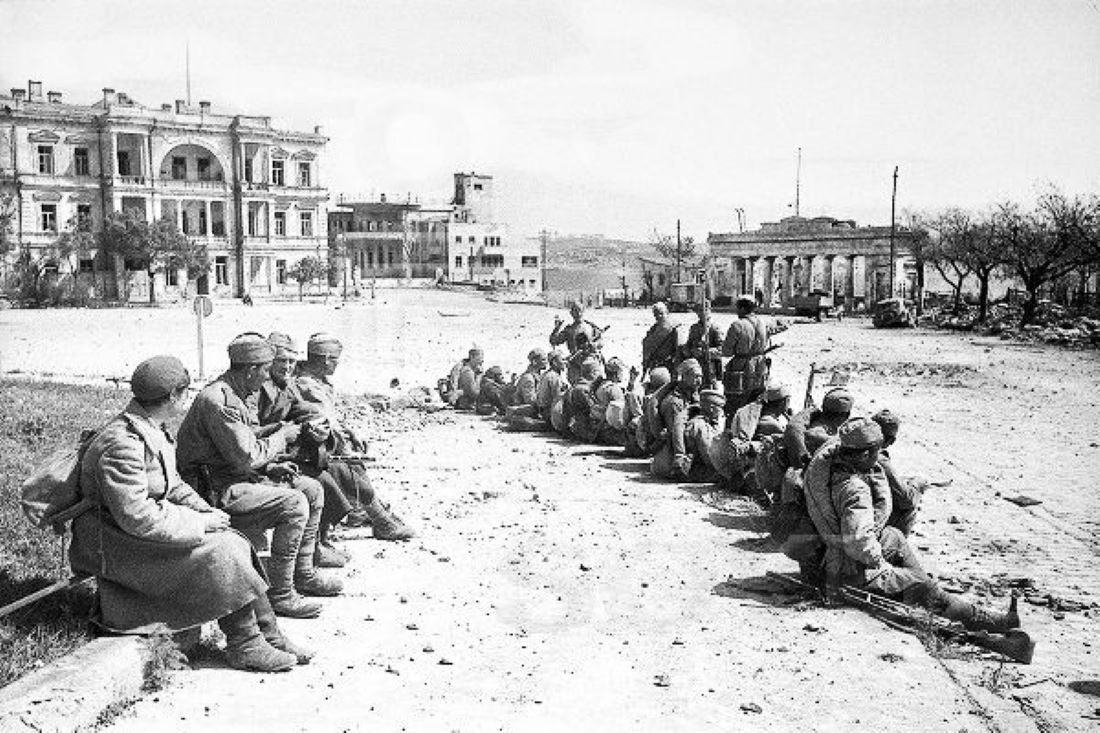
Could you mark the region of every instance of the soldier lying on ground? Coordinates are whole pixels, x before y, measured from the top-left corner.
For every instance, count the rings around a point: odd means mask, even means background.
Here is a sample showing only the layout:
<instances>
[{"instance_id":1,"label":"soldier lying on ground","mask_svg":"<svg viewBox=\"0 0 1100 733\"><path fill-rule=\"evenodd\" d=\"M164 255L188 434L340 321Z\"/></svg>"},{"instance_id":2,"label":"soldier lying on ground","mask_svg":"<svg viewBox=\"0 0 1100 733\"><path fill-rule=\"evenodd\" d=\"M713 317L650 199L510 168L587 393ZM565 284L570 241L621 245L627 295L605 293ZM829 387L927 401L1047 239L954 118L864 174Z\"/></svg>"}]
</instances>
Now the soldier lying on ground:
<instances>
[{"instance_id":1,"label":"soldier lying on ground","mask_svg":"<svg viewBox=\"0 0 1100 733\"><path fill-rule=\"evenodd\" d=\"M201 390L183 421L178 434L177 456L180 473L208 502L228 513L232 525L249 537L258 549L266 543L265 530L273 529L268 575L271 585L268 594L276 614L306 619L320 615L321 606L298 595L335 595L342 591L339 581L324 577L314 569L315 544L323 503L323 490L316 480L297 474L295 465L275 462L300 435L300 425L286 422L268 436L259 439L254 432L259 423L254 407L245 402L268 380L275 351L261 335L249 333L238 336L229 344L230 369Z\"/></svg>"},{"instance_id":2,"label":"soldier lying on ground","mask_svg":"<svg viewBox=\"0 0 1100 733\"><path fill-rule=\"evenodd\" d=\"M364 463L364 455L368 447L366 437L340 419L336 389L331 379L338 367L343 348L342 344L336 337L326 334L313 334L307 343L307 360L298 364L298 372L295 383L303 400L315 407L325 419L320 426L328 432L322 436L322 481L335 484L355 509L361 509L372 528L373 537L383 540L407 540L416 534L380 500L369 479Z\"/></svg>"},{"instance_id":3,"label":"soldier lying on ground","mask_svg":"<svg viewBox=\"0 0 1100 733\"><path fill-rule=\"evenodd\" d=\"M932 612L963 624L967 629L1003 632L1020 627L1020 621L1014 610L1004 614L992 612L944 591L923 569L915 552L901 532L885 525L890 509L880 510L882 495L889 501L890 491L878 457L884 440L881 430L870 418L855 418L845 423L838 432L838 440L829 444L815 455L806 473L805 490L808 512L824 547L822 567L826 592L834 596L842 584L928 608Z\"/></svg>"},{"instance_id":4,"label":"soldier lying on ground","mask_svg":"<svg viewBox=\"0 0 1100 733\"><path fill-rule=\"evenodd\" d=\"M172 439L166 433L165 422L182 412L191 378L181 362L173 356L156 356L137 365L130 382L134 400L98 433L83 455L81 466L81 490L97 507L73 519L70 555L73 569L97 576L100 622L110 630L139 633L165 627L174 632L192 629L215 618L226 636L227 662L235 668L266 672L284 671L309 661L314 653L290 642L281 632L267 596L268 585L258 569L259 563L247 538L230 529L230 515L209 505L178 475Z\"/></svg>"}]
</instances>

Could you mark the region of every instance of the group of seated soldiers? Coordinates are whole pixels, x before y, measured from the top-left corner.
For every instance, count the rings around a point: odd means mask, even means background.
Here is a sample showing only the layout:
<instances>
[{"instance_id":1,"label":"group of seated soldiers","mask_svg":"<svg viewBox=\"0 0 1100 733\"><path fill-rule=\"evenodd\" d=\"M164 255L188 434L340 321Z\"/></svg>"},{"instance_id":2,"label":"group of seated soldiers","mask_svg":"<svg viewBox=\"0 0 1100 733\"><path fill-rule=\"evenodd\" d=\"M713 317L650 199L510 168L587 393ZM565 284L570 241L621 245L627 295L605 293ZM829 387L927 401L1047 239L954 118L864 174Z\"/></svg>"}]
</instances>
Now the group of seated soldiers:
<instances>
[{"instance_id":1,"label":"group of seated soldiers","mask_svg":"<svg viewBox=\"0 0 1100 733\"><path fill-rule=\"evenodd\" d=\"M643 372L600 354L600 329L574 304L569 326L558 320L550 337L551 345L565 344L569 353L534 348L528 355L528 366L513 382L506 382L499 366L483 371L484 354L476 348L439 385L443 399L456 407L500 416L506 429L553 432L583 442L622 447L624 457L649 456L651 474L674 481L711 483L755 497L771 508L772 534L787 556L798 562L803 580L835 598L841 586L850 586L925 607L974 630L1005 632L1020 626L1015 607L1003 614L990 612L942 590L923 568L907 538L915 523L926 481L899 476L886 450L898 439L899 419L886 409L869 417L853 416L854 397L844 386L829 390L820 402L793 414L788 387L770 379L770 336L786 327L756 316L751 298L737 301L738 317L725 335L709 323L704 310L682 343L663 303L654 306L655 323L643 340Z\"/></svg>"},{"instance_id":2,"label":"group of seated soldiers","mask_svg":"<svg viewBox=\"0 0 1100 733\"><path fill-rule=\"evenodd\" d=\"M308 340L304 361L297 343L288 335L245 333L228 344L229 369L201 389L188 409L189 374L176 356L155 356L139 364L130 380L133 399L126 409L97 434L81 458L81 490L95 507L73 520L72 568L98 578L100 624L118 632L143 632L158 626L179 633L216 619L225 634L229 665L253 671L282 671L309 661L313 653L289 641L280 631L275 617L316 618L323 608L314 598L342 594L342 582L318 569L340 567L350 560L330 542L336 524L370 525L377 540L406 540L414 533L380 501L365 470L367 439L340 417L333 378L343 349L338 338L317 333ZM164 425L184 414L174 441ZM266 564L258 557L269 552Z\"/></svg>"}]
</instances>

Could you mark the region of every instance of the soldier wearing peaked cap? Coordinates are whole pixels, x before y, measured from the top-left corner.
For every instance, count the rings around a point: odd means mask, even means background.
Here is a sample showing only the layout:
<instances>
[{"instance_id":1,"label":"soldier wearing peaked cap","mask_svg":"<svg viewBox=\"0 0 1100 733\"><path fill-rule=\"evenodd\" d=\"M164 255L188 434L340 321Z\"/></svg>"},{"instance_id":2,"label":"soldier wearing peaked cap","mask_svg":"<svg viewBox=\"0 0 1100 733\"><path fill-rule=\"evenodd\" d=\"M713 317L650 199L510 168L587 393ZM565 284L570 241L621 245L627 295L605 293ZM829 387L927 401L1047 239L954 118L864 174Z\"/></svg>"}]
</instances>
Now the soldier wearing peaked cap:
<instances>
[{"instance_id":1,"label":"soldier wearing peaked cap","mask_svg":"<svg viewBox=\"0 0 1100 733\"><path fill-rule=\"evenodd\" d=\"M340 417L336 389L331 379L338 367L343 350L342 342L330 334L315 334L307 341L307 361L299 363L295 382L303 400L319 411L327 429L323 444L327 455L323 468L322 481L331 481L338 487L353 507L352 517L359 519L363 515L370 524L375 538L383 540L408 540L416 533L401 521L378 497L367 474L362 456L369 446L366 437L353 427L345 423Z\"/></svg>"},{"instance_id":2,"label":"soldier wearing peaked cap","mask_svg":"<svg viewBox=\"0 0 1100 733\"><path fill-rule=\"evenodd\" d=\"M313 595L332 595L340 592L339 582L321 577L313 566L316 530L324 495L318 482L297 474L292 465L284 465L282 475L290 481L289 485L266 478L275 472L278 459L299 436L301 427L288 421L262 437L257 437L258 419L255 408L255 394L269 377L276 350L260 334L250 333L238 336L229 345L230 368L200 392L181 425L178 436L177 457L181 475L213 504L230 515L231 523L260 547L267 529L273 530L269 568L269 597L276 614L309 619L319 615L322 606L299 595L299 591Z\"/></svg>"}]
</instances>

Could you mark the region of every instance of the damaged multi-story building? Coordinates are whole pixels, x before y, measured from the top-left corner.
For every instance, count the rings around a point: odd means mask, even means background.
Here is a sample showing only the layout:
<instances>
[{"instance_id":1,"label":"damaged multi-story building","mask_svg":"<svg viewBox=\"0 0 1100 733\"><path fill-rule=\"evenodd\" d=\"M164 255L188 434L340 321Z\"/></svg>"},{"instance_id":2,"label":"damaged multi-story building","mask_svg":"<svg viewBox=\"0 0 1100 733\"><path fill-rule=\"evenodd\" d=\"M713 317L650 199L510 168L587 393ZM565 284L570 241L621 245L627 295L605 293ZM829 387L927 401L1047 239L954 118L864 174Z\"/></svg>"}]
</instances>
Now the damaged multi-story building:
<instances>
[{"instance_id":1,"label":"damaged multi-story building","mask_svg":"<svg viewBox=\"0 0 1100 733\"><path fill-rule=\"evenodd\" d=\"M67 225L84 218L95 232L112 212L131 210L148 221L167 217L185 235L206 245L212 268L189 285L186 272L169 269L156 273L155 293L170 299L195 292L234 297L270 295L298 289L288 277L296 262L307 256L327 256L327 190L322 184L321 158L327 140L319 126L308 133L278 129L267 116L220 113L204 100L193 106L182 100L149 108L124 93L107 87L93 104L75 104L64 101L60 92L43 92L42 82L30 81L26 89L12 89L9 95L0 94L0 196L7 195L15 210L8 235L22 252L47 253ZM144 299L151 284L142 264L86 253L74 262L52 264L93 297Z\"/></svg>"}]
</instances>

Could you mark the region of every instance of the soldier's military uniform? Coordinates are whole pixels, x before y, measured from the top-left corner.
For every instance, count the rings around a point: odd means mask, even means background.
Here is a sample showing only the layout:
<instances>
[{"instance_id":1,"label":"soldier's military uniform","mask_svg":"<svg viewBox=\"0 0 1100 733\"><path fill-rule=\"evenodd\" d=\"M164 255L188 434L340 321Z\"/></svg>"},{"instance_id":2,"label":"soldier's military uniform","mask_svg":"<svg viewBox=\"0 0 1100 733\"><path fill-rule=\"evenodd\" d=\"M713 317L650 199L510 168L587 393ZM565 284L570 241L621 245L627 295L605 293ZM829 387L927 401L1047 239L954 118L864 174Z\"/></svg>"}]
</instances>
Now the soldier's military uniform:
<instances>
[{"instance_id":1,"label":"soldier's military uniform","mask_svg":"<svg viewBox=\"0 0 1100 733\"><path fill-rule=\"evenodd\" d=\"M287 431L284 427L259 438L256 433L259 424L255 410L246 403L250 393L243 370L232 368L200 391L178 432L177 456L180 475L213 505L230 514L231 524L249 537L257 547L262 546L264 531L273 529L269 570L269 597L277 614L311 618L320 614L321 605L301 599L295 588L309 594L333 595L333 586L318 577L313 568L314 543L324 497L320 484L304 476L295 476L291 485L277 484L262 474L287 451ZM235 367L270 364L275 352L259 335L240 336L230 344L230 361Z\"/></svg>"},{"instance_id":2,"label":"soldier's military uniform","mask_svg":"<svg viewBox=\"0 0 1100 733\"><path fill-rule=\"evenodd\" d=\"M351 454L362 453L367 447L354 432L343 424L339 416L337 392L329 376L334 372L343 348L341 343L336 337L326 334L313 334L307 343L307 360L299 364L295 383L302 400L317 409L327 423L330 433L325 445L330 457L324 470L354 508L362 508L371 525L375 539L404 540L411 538L415 533L381 503L372 486L361 458L345 460Z\"/></svg>"}]
</instances>

